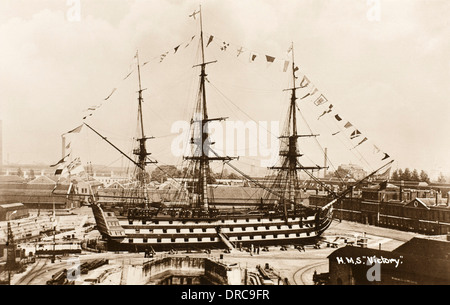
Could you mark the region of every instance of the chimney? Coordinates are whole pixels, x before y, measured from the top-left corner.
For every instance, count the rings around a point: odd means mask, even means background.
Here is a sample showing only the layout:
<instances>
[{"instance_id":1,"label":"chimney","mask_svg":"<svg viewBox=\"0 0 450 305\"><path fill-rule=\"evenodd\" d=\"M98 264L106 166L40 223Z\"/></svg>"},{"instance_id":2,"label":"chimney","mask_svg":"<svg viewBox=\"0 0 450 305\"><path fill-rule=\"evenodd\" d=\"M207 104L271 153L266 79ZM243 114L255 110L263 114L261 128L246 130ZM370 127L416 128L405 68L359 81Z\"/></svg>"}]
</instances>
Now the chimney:
<instances>
[{"instance_id":1,"label":"chimney","mask_svg":"<svg viewBox=\"0 0 450 305\"><path fill-rule=\"evenodd\" d=\"M403 192L404 182L405 181L401 180L400 187L400 202L403 202Z\"/></svg>"},{"instance_id":2,"label":"chimney","mask_svg":"<svg viewBox=\"0 0 450 305\"><path fill-rule=\"evenodd\" d=\"M324 178L326 178L327 170L327 148L324 148Z\"/></svg>"},{"instance_id":3,"label":"chimney","mask_svg":"<svg viewBox=\"0 0 450 305\"><path fill-rule=\"evenodd\" d=\"M435 200L435 204L436 206L439 205L441 196L441 194L440 190L438 190L436 191Z\"/></svg>"}]
</instances>

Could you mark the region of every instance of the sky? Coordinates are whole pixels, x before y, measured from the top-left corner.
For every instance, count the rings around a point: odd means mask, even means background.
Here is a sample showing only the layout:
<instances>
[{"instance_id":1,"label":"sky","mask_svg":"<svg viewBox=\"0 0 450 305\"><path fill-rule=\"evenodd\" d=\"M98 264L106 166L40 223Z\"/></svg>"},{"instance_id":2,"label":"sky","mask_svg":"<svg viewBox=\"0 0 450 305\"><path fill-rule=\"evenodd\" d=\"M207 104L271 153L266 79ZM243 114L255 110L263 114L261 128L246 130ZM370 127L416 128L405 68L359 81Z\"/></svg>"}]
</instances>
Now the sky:
<instances>
[{"instance_id":1,"label":"sky","mask_svg":"<svg viewBox=\"0 0 450 305\"><path fill-rule=\"evenodd\" d=\"M206 59L219 61L208 66L208 98L211 116L228 116L231 122L248 121L266 122L269 130L271 121L283 121L289 101L289 93L282 90L292 85L291 73L282 71L282 63L292 58L287 48L294 43L295 64L299 67L297 86L305 75L316 89L329 100L323 105L315 106L314 100L297 100L305 115L312 115L312 125L326 123L320 133L333 142L341 143L351 154L347 157L344 150L322 143L336 159L333 164L361 162L373 169L384 162L373 151L374 145L394 159L394 167L424 170L434 177L441 173L450 176L449 140L450 86L450 2L443 0L341 0L245 0L182 1L178 0L67 0L2 0L0 5L0 119L3 123L3 162L53 164L61 158L61 135L81 124L85 109L93 105L102 105L84 121L94 127L125 151L130 152L134 141L129 139L136 133L137 85L134 56L138 49L140 63L149 62L141 70L144 93L144 119L147 135L156 136L149 145L152 156L163 164L176 163L172 145L179 138L175 126L190 119L195 102L199 70L191 67L199 62L198 43L199 21L188 16L202 5L205 42L211 34L215 38L206 49ZM124 159L84 127L79 136L65 140L90 149L78 150L85 160L106 165L122 165ZM342 123L349 122L363 134L351 143L344 127L338 136L329 136L337 127L334 114L343 118ZM239 146L235 154L244 153L243 163L261 165L261 150L254 155ZM316 152L314 164L323 164L323 156ZM332 104L333 112L316 118ZM273 63L266 62L264 55L276 57ZM241 46L245 52L238 57L236 52ZM257 60L250 62L251 54L257 54ZM354 149L365 136L367 141ZM169 52L161 63L161 54ZM185 48L194 34L196 38ZM114 94L105 101L114 87ZM249 145L261 145L247 140ZM227 50L221 50L225 41Z\"/></svg>"}]
</instances>

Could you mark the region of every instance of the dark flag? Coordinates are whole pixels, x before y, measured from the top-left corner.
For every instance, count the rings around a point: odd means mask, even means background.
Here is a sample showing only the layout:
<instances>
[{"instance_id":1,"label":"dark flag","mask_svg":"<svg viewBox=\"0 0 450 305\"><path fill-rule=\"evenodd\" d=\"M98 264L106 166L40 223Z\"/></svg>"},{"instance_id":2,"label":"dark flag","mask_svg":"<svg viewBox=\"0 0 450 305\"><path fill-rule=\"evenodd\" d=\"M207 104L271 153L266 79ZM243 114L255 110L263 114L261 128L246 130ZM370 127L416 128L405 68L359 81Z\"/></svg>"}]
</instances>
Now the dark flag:
<instances>
[{"instance_id":1,"label":"dark flag","mask_svg":"<svg viewBox=\"0 0 450 305\"><path fill-rule=\"evenodd\" d=\"M329 107L329 109L324 111L318 118L318 120L323 116L326 114L331 112L333 107L332 103Z\"/></svg>"},{"instance_id":2,"label":"dark flag","mask_svg":"<svg viewBox=\"0 0 450 305\"><path fill-rule=\"evenodd\" d=\"M342 119L339 115L335 115L335 117L337 121L341 121Z\"/></svg>"},{"instance_id":3,"label":"dark flag","mask_svg":"<svg viewBox=\"0 0 450 305\"><path fill-rule=\"evenodd\" d=\"M57 169L54 174L55 175L61 175L63 170L62 167L61 169Z\"/></svg>"},{"instance_id":4,"label":"dark flag","mask_svg":"<svg viewBox=\"0 0 450 305\"><path fill-rule=\"evenodd\" d=\"M162 62L169 52L168 51L160 55L160 62Z\"/></svg>"},{"instance_id":5,"label":"dark flag","mask_svg":"<svg viewBox=\"0 0 450 305\"><path fill-rule=\"evenodd\" d=\"M275 59L275 57L270 56L266 55L266 58L267 62L273 63Z\"/></svg>"},{"instance_id":6,"label":"dark flag","mask_svg":"<svg viewBox=\"0 0 450 305\"><path fill-rule=\"evenodd\" d=\"M358 146L362 144L369 139L366 137L359 143L358 142Z\"/></svg>"},{"instance_id":7,"label":"dark flag","mask_svg":"<svg viewBox=\"0 0 450 305\"><path fill-rule=\"evenodd\" d=\"M318 90L316 87L311 93L308 93L302 97L300 98L302 99L306 98L306 97L314 95Z\"/></svg>"},{"instance_id":8,"label":"dark flag","mask_svg":"<svg viewBox=\"0 0 450 305\"><path fill-rule=\"evenodd\" d=\"M103 100L108 100L113 94L117 89L118 88L113 88L112 92Z\"/></svg>"},{"instance_id":9,"label":"dark flag","mask_svg":"<svg viewBox=\"0 0 450 305\"><path fill-rule=\"evenodd\" d=\"M66 133L64 134L75 133L79 133L81 130L83 126L83 124L81 125L70 131L69 131Z\"/></svg>"},{"instance_id":10,"label":"dark flag","mask_svg":"<svg viewBox=\"0 0 450 305\"><path fill-rule=\"evenodd\" d=\"M353 125L349 122L348 122L343 126L346 128L352 127Z\"/></svg>"},{"instance_id":11,"label":"dark flag","mask_svg":"<svg viewBox=\"0 0 450 305\"><path fill-rule=\"evenodd\" d=\"M381 159L384 160L390 157L387 153L383 153L385 154L383 158Z\"/></svg>"},{"instance_id":12,"label":"dark flag","mask_svg":"<svg viewBox=\"0 0 450 305\"><path fill-rule=\"evenodd\" d=\"M196 35L192 36L191 40L186 44L185 48L187 48L195 37L195 36Z\"/></svg>"},{"instance_id":13,"label":"dark flag","mask_svg":"<svg viewBox=\"0 0 450 305\"><path fill-rule=\"evenodd\" d=\"M229 43L223 42L223 43L222 47L219 48L223 51L226 51L227 47L229 47Z\"/></svg>"},{"instance_id":14,"label":"dark flag","mask_svg":"<svg viewBox=\"0 0 450 305\"><path fill-rule=\"evenodd\" d=\"M126 80L133 72L132 70L123 80Z\"/></svg>"},{"instance_id":15,"label":"dark flag","mask_svg":"<svg viewBox=\"0 0 450 305\"><path fill-rule=\"evenodd\" d=\"M384 190L388 187L387 186L388 181L386 180L380 183L380 187L379 190Z\"/></svg>"},{"instance_id":16,"label":"dark flag","mask_svg":"<svg viewBox=\"0 0 450 305\"><path fill-rule=\"evenodd\" d=\"M354 130L356 131L353 131L350 137L352 139L353 139L360 136L361 134L359 130Z\"/></svg>"},{"instance_id":17,"label":"dark flag","mask_svg":"<svg viewBox=\"0 0 450 305\"><path fill-rule=\"evenodd\" d=\"M209 44L213 41L214 37L213 35L210 35L209 39L206 46L207 48Z\"/></svg>"},{"instance_id":18,"label":"dark flag","mask_svg":"<svg viewBox=\"0 0 450 305\"><path fill-rule=\"evenodd\" d=\"M65 162L65 158L67 158L70 154L70 153L68 154L56 163L57 164L50 165L50 167L54 167L64 162Z\"/></svg>"},{"instance_id":19,"label":"dark flag","mask_svg":"<svg viewBox=\"0 0 450 305\"><path fill-rule=\"evenodd\" d=\"M180 46L179 44L178 46L174 48L174 54L175 54Z\"/></svg>"},{"instance_id":20,"label":"dark flag","mask_svg":"<svg viewBox=\"0 0 450 305\"><path fill-rule=\"evenodd\" d=\"M362 144L369 139L366 137L355 146L352 148L355 148Z\"/></svg>"}]
</instances>

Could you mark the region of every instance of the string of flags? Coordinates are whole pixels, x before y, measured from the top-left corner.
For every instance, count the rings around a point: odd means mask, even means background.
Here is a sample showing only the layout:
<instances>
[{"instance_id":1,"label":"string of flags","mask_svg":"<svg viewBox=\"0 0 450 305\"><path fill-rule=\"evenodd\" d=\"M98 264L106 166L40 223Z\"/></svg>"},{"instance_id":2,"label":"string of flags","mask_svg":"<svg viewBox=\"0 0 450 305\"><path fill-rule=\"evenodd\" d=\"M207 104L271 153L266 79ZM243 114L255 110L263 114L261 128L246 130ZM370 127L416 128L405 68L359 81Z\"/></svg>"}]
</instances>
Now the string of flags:
<instances>
[{"instance_id":1,"label":"string of flags","mask_svg":"<svg viewBox=\"0 0 450 305\"><path fill-rule=\"evenodd\" d=\"M232 52L236 58L242 58L247 52L249 63L264 62L269 66L278 62L282 72L287 72L291 63L286 57L278 57L254 51L222 39L212 34L206 33L206 48L211 48L215 45L222 52ZM309 100L313 102L315 106L322 107L326 107L318 118L319 119L335 110L332 105L324 94L320 93L318 88L313 84L307 76L303 74L299 86L304 92L299 100ZM161 63L169 57L180 53L181 50L190 46L196 35L194 35L182 43L178 44L174 47L149 60L145 61L141 66L142 67L153 61L157 61ZM85 110L86 114L83 116L83 120L91 116L97 110L117 92L118 87L116 85L100 104L91 106ZM350 140L354 140L362 135L360 131L353 126L350 122L346 122L344 126L331 134L334 136L351 128L352 131L349 136ZM130 68L123 80L128 79L137 68ZM342 117L338 114L333 115L337 123L344 122ZM369 139L365 136L364 139L357 143L353 148L355 148L365 143ZM296 74L300 70L298 66L294 66L293 70L295 78L298 78ZM196 15L201 12L195 11L189 16L196 20ZM386 152L381 160L384 160L390 157ZM287 51L287 56L293 49L292 44ZM373 152L377 154L381 152L375 145L376 150ZM136 66L133 60L132 66ZM136 52L134 59L138 56Z\"/></svg>"},{"instance_id":2,"label":"string of flags","mask_svg":"<svg viewBox=\"0 0 450 305\"><path fill-rule=\"evenodd\" d=\"M59 175L62 177L66 177L70 175L74 175L79 174L85 172L85 170L82 164L80 157L78 157L69 162L67 161L62 162L60 166L56 169L55 174L55 175Z\"/></svg>"},{"instance_id":3,"label":"string of flags","mask_svg":"<svg viewBox=\"0 0 450 305\"><path fill-rule=\"evenodd\" d=\"M264 62L270 65L276 62L280 62L282 71L286 73L292 61L286 59L285 57L279 58L271 55L265 54L261 56L261 52L257 52L222 39L212 34L206 34L208 35L206 47L211 48L214 44L221 50L219 51L233 52L238 59L241 55L242 57L244 53L248 53L249 63ZM300 89L306 90L305 94L299 98L302 100L309 100L319 107L326 107L318 118L318 119L334 111L333 104L329 104L329 100L325 95L320 93L318 88L314 85L306 75L302 75L302 76L299 86ZM363 134L348 121L344 125L344 129L340 129L331 135L336 135L346 130L352 130L349 136L350 140L353 140L361 137ZM369 140L366 136L353 147L353 149L365 143ZM335 122L340 122L344 120L337 112L334 116ZM383 153L382 161L391 158L387 153ZM293 67L294 76L298 78L295 73L300 70L298 66ZM293 47L292 44L287 51L287 56L292 51ZM380 153L380 149L377 148L376 154Z\"/></svg>"},{"instance_id":4,"label":"string of flags","mask_svg":"<svg viewBox=\"0 0 450 305\"><path fill-rule=\"evenodd\" d=\"M72 153L71 144L72 140L65 145L65 149L69 151L64 157L54 164L50 165L50 167L56 167L54 175L59 175L61 179L61 177L66 177L70 175L75 175L84 172L84 168L81 162L80 156L70 160ZM83 123L75 128L61 135L65 138L69 135L76 135L80 133L82 129Z\"/></svg>"},{"instance_id":5,"label":"string of flags","mask_svg":"<svg viewBox=\"0 0 450 305\"><path fill-rule=\"evenodd\" d=\"M172 49L173 53L169 51L166 51L157 56L145 61L142 65L141 63L139 67L143 67L153 61L159 61L159 63L163 62L169 55L179 53L181 49L186 49L192 42L197 35L193 35L187 40L179 44ZM87 109L83 110L83 115L82 119L84 120L92 116L96 110L97 110L114 95L117 90L119 86L115 86L110 92L103 100L102 102L97 105L93 105L88 107ZM135 60L137 59L137 51L131 63L129 68L125 76L120 81L124 81L130 77L137 69L137 64Z\"/></svg>"},{"instance_id":6,"label":"string of flags","mask_svg":"<svg viewBox=\"0 0 450 305\"><path fill-rule=\"evenodd\" d=\"M330 104L329 108L322 113L318 118L318 120L323 116L332 111L333 106L334 105Z\"/></svg>"}]
</instances>

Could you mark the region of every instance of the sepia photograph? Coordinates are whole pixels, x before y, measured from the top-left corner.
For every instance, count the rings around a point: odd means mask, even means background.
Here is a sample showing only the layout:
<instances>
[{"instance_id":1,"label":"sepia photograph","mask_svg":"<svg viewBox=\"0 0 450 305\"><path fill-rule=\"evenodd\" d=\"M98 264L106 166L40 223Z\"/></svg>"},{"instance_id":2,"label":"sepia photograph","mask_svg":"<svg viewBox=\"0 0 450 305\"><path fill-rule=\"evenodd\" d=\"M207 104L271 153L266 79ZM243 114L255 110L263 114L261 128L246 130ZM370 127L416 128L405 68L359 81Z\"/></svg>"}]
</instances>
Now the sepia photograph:
<instances>
[{"instance_id":1,"label":"sepia photograph","mask_svg":"<svg viewBox=\"0 0 450 305\"><path fill-rule=\"evenodd\" d=\"M450 100L450 2L446 0L243 0L2 0L0 10L0 284L19 286L88 285L173 287L168 299L174 302L275 302L294 285L450 285Z\"/></svg>"}]
</instances>

